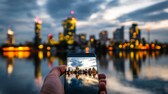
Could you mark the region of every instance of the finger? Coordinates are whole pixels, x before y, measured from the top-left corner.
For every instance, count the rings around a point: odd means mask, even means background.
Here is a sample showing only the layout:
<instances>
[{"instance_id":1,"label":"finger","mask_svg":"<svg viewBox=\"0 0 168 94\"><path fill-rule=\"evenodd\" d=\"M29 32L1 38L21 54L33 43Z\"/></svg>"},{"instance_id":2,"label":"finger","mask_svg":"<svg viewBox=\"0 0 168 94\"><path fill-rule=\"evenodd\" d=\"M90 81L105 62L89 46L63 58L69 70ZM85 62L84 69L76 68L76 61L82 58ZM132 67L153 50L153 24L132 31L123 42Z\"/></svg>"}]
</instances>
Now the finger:
<instances>
[{"instance_id":1,"label":"finger","mask_svg":"<svg viewBox=\"0 0 168 94\"><path fill-rule=\"evenodd\" d=\"M61 65L56 67L55 67L51 70L49 74L52 75L54 75L58 77L62 75L64 72L65 74L66 68L66 66L65 65Z\"/></svg>"},{"instance_id":2,"label":"finger","mask_svg":"<svg viewBox=\"0 0 168 94\"><path fill-rule=\"evenodd\" d=\"M106 94L106 91L101 91L100 94Z\"/></svg>"},{"instance_id":3,"label":"finger","mask_svg":"<svg viewBox=\"0 0 168 94\"><path fill-rule=\"evenodd\" d=\"M99 82L100 84L101 82L105 83L106 86L106 80L104 79L100 79Z\"/></svg>"},{"instance_id":4,"label":"finger","mask_svg":"<svg viewBox=\"0 0 168 94\"><path fill-rule=\"evenodd\" d=\"M106 84L104 82L100 82L99 85L99 91L101 92L102 91L106 91Z\"/></svg>"},{"instance_id":5,"label":"finger","mask_svg":"<svg viewBox=\"0 0 168 94\"><path fill-rule=\"evenodd\" d=\"M98 76L99 80L102 79L106 79L106 78L105 74L99 74Z\"/></svg>"}]
</instances>

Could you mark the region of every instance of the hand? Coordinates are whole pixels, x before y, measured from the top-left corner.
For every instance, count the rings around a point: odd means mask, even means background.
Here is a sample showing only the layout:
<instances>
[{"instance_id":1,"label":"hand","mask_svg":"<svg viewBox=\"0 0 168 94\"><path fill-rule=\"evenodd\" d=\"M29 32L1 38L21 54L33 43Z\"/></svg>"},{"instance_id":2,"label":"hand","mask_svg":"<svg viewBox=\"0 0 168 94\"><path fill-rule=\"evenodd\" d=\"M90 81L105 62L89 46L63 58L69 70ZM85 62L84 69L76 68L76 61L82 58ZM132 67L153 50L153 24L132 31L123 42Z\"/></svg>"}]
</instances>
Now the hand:
<instances>
[{"instance_id":1,"label":"hand","mask_svg":"<svg viewBox=\"0 0 168 94\"><path fill-rule=\"evenodd\" d=\"M59 77L64 73L65 73L66 69L66 66L65 65L61 65L59 66L58 66L52 69L45 79L41 90L40 93L41 94L64 94L64 88Z\"/></svg>"},{"instance_id":2,"label":"hand","mask_svg":"<svg viewBox=\"0 0 168 94\"><path fill-rule=\"evenodd\" d=\"M98 75L99 81L99 94L107 94L106 87L106 79L105 81L106 77L104 74L100 74Z\"/></svg>"},{"instance_id":3,"label":"hand","mask_svg":"<svg viewBox=\"0 0 168 94\"><path fill-rule=\"evenodd\" d=\"M40 94L64 94L64 86L63 86L59 77L66 72L66 66L64 65L60 65L60 66L53 68L50 72L45 79L44 83L40 92ZM104 74L100 74L99 77L99 90L100 94L107 94L106 91L106 79L105 81L106 76Z\"/></svg>"}]
</instances>

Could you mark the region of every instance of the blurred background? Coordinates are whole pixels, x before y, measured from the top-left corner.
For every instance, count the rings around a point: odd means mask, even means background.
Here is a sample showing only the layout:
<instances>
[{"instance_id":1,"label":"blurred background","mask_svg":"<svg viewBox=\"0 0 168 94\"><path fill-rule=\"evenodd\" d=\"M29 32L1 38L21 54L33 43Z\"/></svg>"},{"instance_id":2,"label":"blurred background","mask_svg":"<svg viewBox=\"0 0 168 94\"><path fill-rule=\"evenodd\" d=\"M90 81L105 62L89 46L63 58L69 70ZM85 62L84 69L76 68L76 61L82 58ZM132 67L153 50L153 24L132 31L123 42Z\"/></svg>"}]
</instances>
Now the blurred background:
<instances>
[{"instance_id":1,"label":"blurred background","mask_svg":"<svg viewBox=\"0 0 168 94\"><path fill-rule=\"evenodd\" d=\"M168 65L167 61L168 53L168 9L168 0L98 0L89 0L85 1L77 0L23 0L1 0L0 3L0 74L0 94L9 94L13 93L20 94L39 94L40 89L47 74L53 67L60 65L66 64L67 60L66 55L69 53L95 53L97 57L98 71L100 73L105 73L107 77L107 90L108 94L168 94Z\"/></svg>"}]
</instances>

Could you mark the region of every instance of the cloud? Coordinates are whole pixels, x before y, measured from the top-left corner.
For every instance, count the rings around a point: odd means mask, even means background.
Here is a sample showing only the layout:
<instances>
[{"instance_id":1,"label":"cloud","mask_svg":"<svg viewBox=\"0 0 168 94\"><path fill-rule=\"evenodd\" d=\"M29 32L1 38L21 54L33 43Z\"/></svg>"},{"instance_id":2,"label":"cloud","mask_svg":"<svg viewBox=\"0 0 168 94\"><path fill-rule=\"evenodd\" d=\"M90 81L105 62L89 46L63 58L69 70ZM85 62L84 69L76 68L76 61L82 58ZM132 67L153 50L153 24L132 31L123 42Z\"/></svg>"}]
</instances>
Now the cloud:
<instances>
[{"instance_id":1,"label":"cloud","mask_svg":"<svg viewBox=\"0 0 168 94\"><path fill-rule=\"evenodd\" d=\"M168 23L168 20L160 20L162 21L152 22L146 22L146 24L145 24L141 26L140 25L141 29L151 28L149 29L153 30L164 29L168 29L168 26L165 24Z\"/></svg>"},{"instance_id":2,"label":"cloud","mask_svg":"<svg viewBox=\"0 0 168 94\"><path fill-rule=\"evenodd\" d=\"M75 68L75 67L79 66L78 67L84 66L83 65L82 61L80 61L76 59L70 59L69 62L73 62L71 64L71 66Z\"/></svg>"},{"instance_id":3,"label":"cloud","mask_svg":"<svg viewBox=\"0 0 168 94\"><path fill-rule=\"evenodd\" d=\"M99 11L99 9L100 8L96 7L104 1L88 1L72 0L60 0L62 1L58 0L60 1L56 0L50 0L49 2L48 0L46 7L48 12L53 18L57 19L61 19L61 20L65 19L69 14L70 16L69 12L72 10L76 11L75 12L76 17L77 15L77 19L81 20L85 20L94 12Z\"/></svg>"},{"instance_id":4,"label":"cloud","mask_svg":"<svg viewBox=\"0 0 168 94\"><path fill-rule=\"evenodd\" d=\"M20 0L3 0L3 1L1 0L0 3L0 12L1 10L0 17L0 25L5 28L4 29L2 33L1 33L3 36L6 35L7 29L9 26L13 28L14 31L16 36L14 37L21 42L22 41L24 40L20 40L20 38L16 35L22 32L25 32L21 34L23 34L23 36L27 34L27 32L29 32L34 29L33 24L32 26L33 22L33 14L30 12L35 10L38 9L38 6L37 6L35 1L33 0L26 1ZM3 40L1 41L5 42L6 38L1 37L0 40ZM29 39L30 38L26 39L29 40ZM30 32L29 34L31 34Z\"/></svg>"},{"instance_id":5,"label":"cloud","mask_svg":"<svg viewBox=\"0 0 168 94\"><path fill-rule=\"evenodd\" d=\"M37 0L37 5L42 6L44 6L46 4L47 0Z\"/></svg>"},{"instance_id":6,"label":"cloud","mask_svg":"<svg viewBox=\"0 0 168 94\"><path fill-rule=\"evenodd\" d=\"M103 8L97 12L92 13L92 15L90 15L89 19L85 21L78 21L77 26L78 24L78 28L80 28L80 32L82 28L83 29L86 31L90 31L97 33L104 29L106 30L110 30L109 33L114 30L113 29L115 26L115 28L122 25L125 25L126 21L128 21L129 21L129 24L127 24L127 26L131 26L132 22L138 21L138 20L131 19L131 17L128 17L126 16L137 11L143 9L145 10L147 8L163 1L145 1L137 0L139 1L130 0L132 1L124 0L120 0L114 1L116 0L110 0L112 1L105 2L99 5L108 5L108 6ZM140 21L139 20L138 24L143 25L146 23ZM110 4L114 4L114 6L109 6ZM88 28L87 30L84 28ZM127 29L129 27L126 27L126 28ZM128 20L133 20L131 21ZM92 32L88 32L90 33ZM143 17L142 18L143 20Z\"/></svg>"},{"instance_id":7,"label":"cloud","mask_svg":"<svg viewBox=\"0 0 168 94\"><path fill-rule=\"evenodd\" d=\"M21 42L25 42L23 40L19 40L18 34L22 32L23 36L25 31L25 35L29 33L32 36L34 36L34 19L37 15L38 16L43 20L42 28L42 32L41 33L43 41L45 41L47 34L51 33L55 35L59 35L55 33L62 32L63 30L61 23L67 16L70 16L70 11L73 10L75 11L75 16L77 19L77 33L87 33L87 35L94 34L98 37L98 33L103 30L108 30L109 34L109 36L113 36L111 34L115 28L119 26L128 23L135 21L142 27L144 26L145 28L146 23L151 23L151 24L156 26L155 30L164 28L164 29L168 27L162 25L167 22L166 20L168 16L168 6L167 8L168 1L162 0L150 0L146 1L142 0L102 0L66 0L31 0L27 1L17 0L13 1L9 0L1 0L0 3L0 25L1 25L0 29L2 33L1 34L5 35L8 27L12 26L16 35L16 40L18 40L17 43ZM4 37L0 37L0 42L5 41ZM126 27L126 32L128 27L130 27L131 26L127 24ZM24 39L30 41L31 41L29 37L28 39ZM53 37L58 38L58 36Z\"/></svg>"},{"instance_id":8,"label":"cloud","mask_svg":"<svg viewBox=\"0 0 168 94\"><path fill-rule=\"evenodd\" d=\"M168 1L162 0L157 1L159 2L154 2L154 0L152 6L150 3L150 6L147 6L137 10L130 13L128 13L120 17L119 19L126 19L128 18L132 20L139 21L156 21L163 20L167 19L168 14L165 12L163 10L168 8L167 3L168 5ZM153 2L148 2L151 3Z\"/></svg>"}]
</instances>

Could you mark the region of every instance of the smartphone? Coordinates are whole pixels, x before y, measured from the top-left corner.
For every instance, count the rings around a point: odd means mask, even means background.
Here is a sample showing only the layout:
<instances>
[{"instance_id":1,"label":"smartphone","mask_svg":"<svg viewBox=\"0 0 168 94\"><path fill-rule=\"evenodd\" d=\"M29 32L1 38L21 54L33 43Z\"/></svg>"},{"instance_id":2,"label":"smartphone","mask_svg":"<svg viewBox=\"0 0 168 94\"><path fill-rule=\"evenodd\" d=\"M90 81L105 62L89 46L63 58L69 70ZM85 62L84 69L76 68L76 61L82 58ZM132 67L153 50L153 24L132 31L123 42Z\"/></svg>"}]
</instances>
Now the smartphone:
<instances>
[{"instance_id":1,"label":"smartphone","mask_svg":"<svg viewBox=\"0 0 168 94\"><path fill-rule=\"evenodd\" d=\"M65 81L65 86L64 84L65 90L65 94L98 94L99 90L98 85L98 72L97 68L96 55L92 53L88 53L84 54L68 54L67 59L67 65Z\"/></svg>"}]
</instances>

